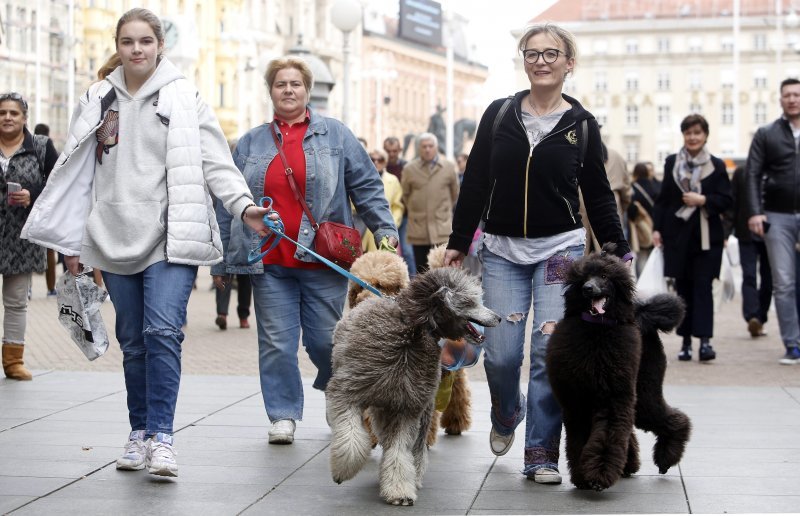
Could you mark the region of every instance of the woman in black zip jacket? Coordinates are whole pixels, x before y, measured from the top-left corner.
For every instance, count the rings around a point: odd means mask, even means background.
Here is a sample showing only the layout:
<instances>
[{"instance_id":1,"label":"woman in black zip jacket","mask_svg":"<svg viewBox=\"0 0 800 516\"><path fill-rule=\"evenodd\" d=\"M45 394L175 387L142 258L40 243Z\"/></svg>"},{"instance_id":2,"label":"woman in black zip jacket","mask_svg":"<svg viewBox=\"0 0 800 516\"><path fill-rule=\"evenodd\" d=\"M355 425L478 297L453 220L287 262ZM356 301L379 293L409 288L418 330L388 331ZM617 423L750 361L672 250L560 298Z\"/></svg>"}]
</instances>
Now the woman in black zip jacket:
<instances>
[{"instance_id":1,"label":"woman in black zip jacket","mask_svg":"<svg viewBox=\"0 0 800 516\"><path fill-rule=\"evenodd\" d=\"M605 173L598 123L576 100L561 93L564 81L575 65L576 47L572 34L553 24L531 26L518 42L532 88L493 102L483 115L467 165L446 254L446 264L460 265L482 218L485 224L481 255L485 304L504 318L497 328L486 328L485 365L492 400L490 446L495 455L504 455L514 441L514 430L527 415L524 474L538 483L560 484L558 465L562 413L553 395L545 369L545 351L556 322L563 317L563 297L565 273L570 263L584 254L585 233L579 212L578 186L583 193L591 226L601 243L616 242L616 254L628 262L632 257L618 217L615 199ZM527 396L518 389L525 342L525 322L533 302L534 314L531 339L531 365Z\"/></svg>"}]
</instances>

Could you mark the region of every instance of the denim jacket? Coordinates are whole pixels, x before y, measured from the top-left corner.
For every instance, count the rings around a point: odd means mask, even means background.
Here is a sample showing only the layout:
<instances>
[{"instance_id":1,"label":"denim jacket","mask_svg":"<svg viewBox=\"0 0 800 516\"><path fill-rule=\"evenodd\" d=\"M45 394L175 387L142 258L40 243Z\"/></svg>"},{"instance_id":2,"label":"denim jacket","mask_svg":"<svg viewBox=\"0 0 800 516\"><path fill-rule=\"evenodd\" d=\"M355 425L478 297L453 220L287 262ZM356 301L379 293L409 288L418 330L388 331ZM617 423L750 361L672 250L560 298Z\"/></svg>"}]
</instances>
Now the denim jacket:
<instances>
[{"instance_id":1,"label":"denim jacket","mask_svg":"<svg viewBox=\"0 0 800 516\"><path fill-rule=\"evenodd\" d=\"M306 178L305 199L317 223L331 221L353 225L350 201L366 225L374 233L376 244L385 236L399 237L384 192L383 182L365 150L349 129L337 120L319 115L310 110L310 122L302 143L306 162ZM263 262L248 265L247 258L249 251L258 247L260 237L246 226L238 217L232 217L225 209L217 209L216 213L224 250L224 262L211 268L213 275L263 273ZM280 159L268 124L263 124L251 130L240 139L233 155L234 162L242 173L256 201L264 195L265 172L273 159ZM313 250L315 232L305 214L303 214L298 237L299 243ZM318 261L299 247L294 256L301 261L312 262ZM279 139L283 135L278 131Z\"/></svg>"}]
</instances>

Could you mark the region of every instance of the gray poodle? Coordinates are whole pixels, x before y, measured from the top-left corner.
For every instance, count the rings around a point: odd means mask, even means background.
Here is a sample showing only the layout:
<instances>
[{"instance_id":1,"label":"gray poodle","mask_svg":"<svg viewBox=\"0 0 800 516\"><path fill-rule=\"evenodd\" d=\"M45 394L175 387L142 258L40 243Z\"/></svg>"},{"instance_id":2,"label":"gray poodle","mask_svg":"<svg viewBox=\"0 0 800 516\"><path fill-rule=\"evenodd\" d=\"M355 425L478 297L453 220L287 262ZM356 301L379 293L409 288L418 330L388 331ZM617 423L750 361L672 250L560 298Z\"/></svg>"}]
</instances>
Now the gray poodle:
<instances>
[{"instance_id":1,"label":"gray poodle","mask_svg":"<svg viewBox=\"0 0 800 516\"><path fill-rule=\"evenodd\" d=\"M371 450L370 437L363 424L363 411L369 409L373 428L383 449L379 478L381 496L389 503L396 505L413 505L427 464L426 435L434 409L434 400L440 377L440 338L456 339L465 338L478 344L483 338L470 323L492 327L500 323L500 317L482 305L482 290L476 278L459 269L443 268L429 271L416 277L406 289L402 290L396 299L373 297L362 302L339 322L334 332L333 375L326 389L328 418L332 427L331 466L333 481L340 483L355 476L369 458Z\"/></svg>"}]
</instances>

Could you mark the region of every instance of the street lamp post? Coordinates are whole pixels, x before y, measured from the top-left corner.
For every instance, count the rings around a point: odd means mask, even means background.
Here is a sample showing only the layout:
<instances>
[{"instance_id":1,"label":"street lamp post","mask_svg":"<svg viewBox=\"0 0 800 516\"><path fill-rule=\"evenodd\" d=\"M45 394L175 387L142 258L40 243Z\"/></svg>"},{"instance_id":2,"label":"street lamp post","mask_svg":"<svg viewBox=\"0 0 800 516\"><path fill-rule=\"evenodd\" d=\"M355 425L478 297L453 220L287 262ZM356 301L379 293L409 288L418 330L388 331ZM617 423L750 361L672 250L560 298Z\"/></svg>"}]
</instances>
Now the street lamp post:
<instances>
[{"instance_id":1,"label":"street lamp post","mask_svg":"<svg viewBox=\"0 0 800 516\"><path fill-rule=\"evenodd\" d=\"M348 126L349 96L349 40L350 32L356 28L361 21L362 15L362 8L361 3L356 0L339 0L332 6L331 19L334 25L343 32L343 45L342 49L343 57L343 87L342 122Z\"/></svg>"}]
</instances>

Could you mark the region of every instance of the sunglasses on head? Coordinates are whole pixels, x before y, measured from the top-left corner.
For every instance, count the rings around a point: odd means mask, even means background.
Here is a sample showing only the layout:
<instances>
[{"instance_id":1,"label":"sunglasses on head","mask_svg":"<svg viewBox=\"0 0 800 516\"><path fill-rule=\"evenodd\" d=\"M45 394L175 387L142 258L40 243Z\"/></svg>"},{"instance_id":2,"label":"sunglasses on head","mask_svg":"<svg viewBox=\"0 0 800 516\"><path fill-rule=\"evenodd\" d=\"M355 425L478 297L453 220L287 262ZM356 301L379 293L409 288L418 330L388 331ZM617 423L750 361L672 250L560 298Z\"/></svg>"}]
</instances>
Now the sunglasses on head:
<instances>
[{"instance_id":1,"label":"sunglasses on head","mask_svg":"<svg viewBox=\"0 0 800 516\"><path fill-rule=\"evenodd\" d=\"M0 102L8 100L19 102L23 108L23 111L27 112L28 108L28 104L22 96L22 95L16 92L10 92L6 93L0 94Z\"/></svg>"}]
</instances>

